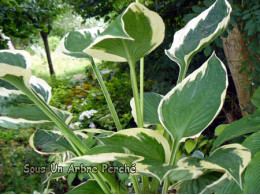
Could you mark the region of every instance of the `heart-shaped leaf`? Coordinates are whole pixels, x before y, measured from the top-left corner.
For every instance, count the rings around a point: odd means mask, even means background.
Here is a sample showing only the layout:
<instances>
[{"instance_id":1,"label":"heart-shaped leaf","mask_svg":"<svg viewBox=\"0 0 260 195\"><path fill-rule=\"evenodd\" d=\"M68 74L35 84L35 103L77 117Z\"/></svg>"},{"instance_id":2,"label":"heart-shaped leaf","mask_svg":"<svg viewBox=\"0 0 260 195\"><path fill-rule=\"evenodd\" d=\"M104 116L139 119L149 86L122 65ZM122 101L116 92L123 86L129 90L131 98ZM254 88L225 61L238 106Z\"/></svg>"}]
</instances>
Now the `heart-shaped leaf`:
<instances>
[{"instance_id":1,"label":"heart-shaped leaf","mask_svg":"<svg viewBox=\"0 0 260 195\"><path fill-rule=\"evenodd\" d=\"M144 164L157 163L161 164L170 162L169 161L170 149L170 147L166 139L160 134L150 129L134 128L135 129L130 129L122 130L119 132L117 132L112 135L105 138L99 138L100 141L109 146L110 145L126 148L131 152L136 155L138 155L144 157L144 161L143 162Z\"/></svg>"},{"instance_id":2,"label":"heart-shaped leaf","mask_svg":"<svg viewBox=\"0 0 260 195\"><path fill-rule=\"evenodd\" d=\"M225 97L228 84L226 69L224 65L217 57L214 53L212 55L202 66L187 77L170 91L162 100L158 108L160 122L169 133L177 142L182 141L190 137L198 137L201 133L213 120L218 114L222 108Z\"/></svg>"},{"instance_id":3,"label":"heart-shaped leaf","mask_svg":"<svg viewBox=\"0 0 260 195\"><path fill-rule=\"evenodd\" d=\"M88 55L82 51L85 49L92 43L101 31L103 31L103 29L101 28L90 28L92 29L88 29L73 31L71 31L64 36L60 42L60 43L57 48L56 53L62 55L62 53L68 56L78 58L88 58Z\"/></svg>"},{"instance_id":4,"label":"heart-shaped leaf","mask_svg":"<svg viewBox=\"0 0 260 195\"><path fill-rule=\"evenodd\" d=\"M155 49L157 46L161 44L164 38L164 34L165 28L162 18L156 13L148 9L140 3L131 3L128 7L123 13L116 18L114 22L112 22L104 32L100 34L90 46L84 50L87 54L93 57L101 60L122 62L127 61L131 61L135 63L136 61L145 56Z\"/></svg>"}]
</instances>

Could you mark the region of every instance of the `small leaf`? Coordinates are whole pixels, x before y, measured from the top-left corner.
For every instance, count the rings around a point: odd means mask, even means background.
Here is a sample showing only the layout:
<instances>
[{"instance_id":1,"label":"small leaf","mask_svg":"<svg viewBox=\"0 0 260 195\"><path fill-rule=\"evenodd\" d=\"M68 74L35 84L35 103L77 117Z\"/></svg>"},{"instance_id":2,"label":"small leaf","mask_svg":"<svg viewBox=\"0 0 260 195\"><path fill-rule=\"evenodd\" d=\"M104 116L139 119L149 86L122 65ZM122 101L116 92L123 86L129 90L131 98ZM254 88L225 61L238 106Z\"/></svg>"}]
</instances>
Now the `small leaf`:
<instances>
[{"instance_id":1,"label":"small leaf","mask_svg":"<svg viewBox=\"0 0 260 195\"><path fill-rule=\"evenodd\" d=\"M215 130L215 136L219 136L224 129L230 125L228 124L222 124L218 126L217 126Z\"/></svg>"},{"instance_id":2,"label":"small leaf","mask_svg":"<svg viewBox=\"0 0 260 195\"><path fill-rule=\"evenodd\" d=\"M192 140L187 140L185 143L185 148L188 154L190 154L195 148L197 144L197 142L195 140L191 139Z\"/></svg>"}]
</instances>

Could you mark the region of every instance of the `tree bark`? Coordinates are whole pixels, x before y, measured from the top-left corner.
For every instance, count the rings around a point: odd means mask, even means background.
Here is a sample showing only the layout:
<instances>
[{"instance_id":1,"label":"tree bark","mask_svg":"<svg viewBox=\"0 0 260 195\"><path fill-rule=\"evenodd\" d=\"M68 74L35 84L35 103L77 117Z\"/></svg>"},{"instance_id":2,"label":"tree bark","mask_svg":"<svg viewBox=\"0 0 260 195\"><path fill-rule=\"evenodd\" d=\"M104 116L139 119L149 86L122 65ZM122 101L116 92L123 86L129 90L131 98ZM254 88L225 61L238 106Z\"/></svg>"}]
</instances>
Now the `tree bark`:
<instances>
[{"instance_id":1,"label":"tree bark","mask_svg":"<svg viewBox=\"0 0 260 195\"><path fill-rule=\"evenodd\" d=\"M3 39L7 40L7 45L8 49L13 50L15 49L11 41L10 37L8 37L1 31L0 30L0 35Z\"/></svg>"},{"instance_id":2,"label":"tree bark","mask_svg":"<svg viewBox=\"0 0 260 195\"><path fill-rule=\"evenodd\" d=\"M235 25L233 29L233 30L228 32L228 36L229 37L225 38L222 37L224 51L230 71L234 82L240 107L242 115L244 116L248 114L248 110L253 106L250 103L251 95L249 92L248 87L252 85L247 76L247 73L249 69L253 70L251 66L248 66L246 71L240 72L240 71L243 66L242 62L248 61L247 57L249 56L249 52L248 50L247 43L244 38L244 35L240 33L239 29Z\"/></svg>"},{"instance_id":3,"label":"tree bark","mask_svg":"<svg viewBox=\"0 0 260 195\"><path fill-rule=\"evenodd\" d=\"M46 33L42 31L40 33L43 40L46 54L49 67L50 75L55 77L55 71L54 71L52 62L50 50L48 42L48 33Z\"/></svg>"}]
</instances>

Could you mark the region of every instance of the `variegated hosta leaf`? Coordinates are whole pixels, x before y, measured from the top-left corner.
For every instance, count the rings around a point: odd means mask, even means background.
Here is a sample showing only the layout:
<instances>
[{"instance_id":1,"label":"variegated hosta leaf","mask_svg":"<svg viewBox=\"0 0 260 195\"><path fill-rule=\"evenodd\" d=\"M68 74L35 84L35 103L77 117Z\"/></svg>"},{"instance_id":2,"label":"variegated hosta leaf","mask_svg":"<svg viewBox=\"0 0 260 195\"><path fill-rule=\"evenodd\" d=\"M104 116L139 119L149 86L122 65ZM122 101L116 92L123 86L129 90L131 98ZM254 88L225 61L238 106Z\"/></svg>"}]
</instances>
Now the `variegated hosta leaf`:
<instances>
[{"instance_id":1,"label":"variegated hosta leaf","mask_svg":"<svg viewBox=\"0 0 260 195\"><path fill-rule=\"evenodd\" d=\"M65 194L104 194L103 190L101 188L95 180L89 180L85 182L80 184L72 189Z\"/></svg>"},{"instance_id":2,"label":"variegated hosta leaf","mask_svg":"<svg viewBox=\"0 0 260 195\"><path fill-rule=\"evenodd\" d=\"M199 194L206 193L208 194L213 193L226 184L227 181L231 181L228 179L227 178L227 174L224 174L216 172L212 172L201 175L198 178L190 180L181 181L170 187L171 190L177 190L177 193L180 194Z\"/></svg>"},{"instance_id":3,"label":"variegated hosta leaf","mask_svg":"<svg viewBox=\"0 0 260 195\"><path fill-rule=\"evenodd\" d=\"M143 119L144 127L148 127L150 125L155 125L160 124L160 123L157 110L160 102L163 97L162 95L152 92L147 92L149 93L144 93L144 102L143 115ZM137 120L136 109L134 99L133 97L130 102L130 105L132 110L132 114L134 119L137 125Z\"/></svg>"},{"instance_id":4,"label":"variegated hosta leaf","mask_svg":"<svg viewBox=\"0 0 260 195\"><path fill-rule=\"evenodd\" d=\"M31 76L29 83L33 90L34 90L48 105L51 99L51 92L52 88L48 85L46 81L40 78L34 77L36 76Z\"/></svg>"},{"instance_id":5,"label":"variegated hosta leaf","mask_svg":"<svg viewBox=\"0 0 260 195\"><path fill-rule=\"evenodd\" d=\"M164 38L165 28L162 18L156 13L148 9L140 3L131 3L128 7L123 13L116 18L114 22L110 24L106 30L99 36L94 41L89 47L84 50L87 54L93 57L101 60L122 62L131 60L134 63L141 58L145 56L155 49L159 45L161 44Z\"/></svg>"},{"instance_id":6,"label":"variegated hosta leaf","mask_svg":"<svg viewBox=\"0 0 260 195\"><path fill-rule=\"evenodd\" d=\"M193 56L197 53L204 47L210 43L218 37L225 29L228 23L230 16L231 11L231 7L227 0L217 0L213 5L203 12L198 16L190 21L184 28L180 30L175 33L173 43L170 49L166 51L167 56L178 64L180 68L179 79L183 79L188 68L190 62Z\"/></svg>"},{"instance_id":7,"label":"variegated hosta leaf","mask_svg":"<svg viewBox=\"0 0 260 195\"><path fill-rule=\"evenodd\" d=\"M148 129L136 128L132 128L134 129L128 129L117 132L110 136L104 138L100 138L98 139L106 145L109 145L126 148L127 149L134 154L137 155L144 157L144 161L141 163L146 164L160 164L167 163L169 162L170 154L170 147L166 139L160 134L152 130Z\"/></svg>"},{"instance_id":8,"label":"variegated hosta leaf","mask_svg":"<svg viewBox=\"0 0 260 195\"><path fill-rule=\"evenodd\" d=\"M246 148L239 144L228 144L230 145L225 145L215 150L209 157L205 157L204 159L196 159L195 157L182 159L177 163L181 163L183 167L184 165L190 166L194 165L196 167L200 168L220 171L224 171L234 179L238 185L242 188L241 173L242 175L242 173L249 163L251 159L251 155L250 151Z\"/></svg>"},{"instance_id":9,"label":"variegated hosta leaf","mask_svg":"<svg viewBox=\"0 0 260 195\"><path fill-rule=\"evenodd\" d=\"M82 51L85 49L92 43L97 36L99 32L103 31L103 29L101 28L92 28L88 29L72 31L66 34L62 39L55 52L62 55L62 53L69 56L77 58L88 58L88 55Z\"/></svg>"},{"instance_id":10,"label":"variegated hosta leaf","mask_svg":"<svg viewBox=\"0 0 260 195\"><path fill-rule=\"evenodd\" d=\"M170 181L183 180L188 180L193 179L198 177L198 176L203 174L202 169L196 168L191 167L193 166L188 167L188 166L185 167L177 166L159 165L155 165L141 164L144 162L141 162L136 164L136 169L138 173L156 177L161 183L168 175Z\"/></svg>"},{"instance_id":11,"label":"variegated hosta leaf","mask_svg":"<svg viewBox=\"0 0 260 195\"><path fill-rule=\"evenodd\" d=\"M76 153L73 149L70 144L65 137L63 137L60 131L39 130L38 130L36 130L36 132L31 135L29 141L30 146L38 153L45 155L54 154L60 153L68 151L73 151L71 152ZM82 139L85 139L89 137L86 134L81 131L75 131L73 132L77 135Z\"/></svg>"},{"instance_id":12,"label":"variegated hosta leaf","mask_svg":"<svg viewBox=\"0 0 260 195\"><path fill-rule=\"evenodd\" d=\"M0 50L0 70L1 70L0 74L0 78L5 79L3 80L10 79L14 81L12 82L23 82L28 86L31 75L31 60L30 56L27 52L19 50Z\"/></svg>"},{"instance_id":13,"label":"variegated hosta leaf","mask_svg":"<svg viewBox=\"0 0 260 195\"><path fill-rule=\"evenodd\" d=\"M9 50L0 50L0 67L1 71L0 76L0 114L1 112L0 121L0 126L7 128L24 128L46 124L52 124L52 121L22 92L27 91L31 91L31 93L40 98L47 104L49 103L51 96L51 87L43 80L34 76L31 76L31 66L30 57L28 53L24 51L17 50L13 51ZM54 108L51 109L65 122L68 123L72 117L71 113Z\"/></svg>"},{"instance_id":14,"label":"variegated hosta leaf","mask_svg":"<svg viewBox=\"0 0 260 195\"><path fill-rule=\"evenodd\" d=\"M58 178L64 176L68 174L70 169L70 166L79 167L83 165L86 166L96 166L97 164L101 164L116 161L118 161L124 164L126 163L130 165L138 162L143 160L144 159L143 157L131 154L119 153L110 152L108 153L101 153L89 155L85 155L83 156L73 158L63 163L57 165L63 167L63 171L61 172L54 172L50 177L50 179Z\"/></svg>"},{"instance_id":15,"label":"variegated hosta leaf","mask_svg":"<svg viewBox=\"0 0 260 195\"><path fill-rule=\"evenodd\" d=\"M158 110L160 122L173 138L179 142L191 137L198 137L207 126L211 123L221 110L225 97L228 84L226 69L224 65L217 57L214 53L212 55L202 66L187 77L170 91L161 101Z\"/></svg>"},{"instance_id":16,"label":"variegated hosta leaf","mask_svg":"<svg viewBox=\"0 0 260 195\"><path fill-rule=\"evenodd\" d=\"M256 110L254 114L251 114L244 117L239 120L233 122L228 126L224 129L214 142L212 150L216 148L225 142L232 139L242 135L254 132L260 130L260 111L258 110Z\"/></svg>"}]
</instances>

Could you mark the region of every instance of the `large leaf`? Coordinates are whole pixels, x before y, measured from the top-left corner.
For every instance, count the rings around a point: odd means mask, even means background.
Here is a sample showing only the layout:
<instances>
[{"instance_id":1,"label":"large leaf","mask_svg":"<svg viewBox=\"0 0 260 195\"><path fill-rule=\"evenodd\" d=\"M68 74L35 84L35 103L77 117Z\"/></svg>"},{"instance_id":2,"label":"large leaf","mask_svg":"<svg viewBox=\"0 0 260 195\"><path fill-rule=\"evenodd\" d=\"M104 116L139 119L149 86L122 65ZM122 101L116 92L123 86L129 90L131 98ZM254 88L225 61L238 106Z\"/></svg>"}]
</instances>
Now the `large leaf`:
<instances>
[{"instance_id":1,"label":"large leaf","mask_svg":"<svg viewBox=\"0 0 260 195\"><path fill-rule=\"evenodd\" d=\"M226 69L224 65L217 57L214 53L212 55L202 66L187 77L180 83L176 86L164 97L160 103L158 110L160 122L173 138L178 141L183 141L190 137L198 137L205 128L211 123L221 110L225 97L228 84Z\"/></svg>"},{"instance_id":2,"label":"large leaf","mask_svg":"<svg viewBox=\"0 0 260 195\"><path fill-rule=\"evenodd\" d=\"M89 29L79 30L75 31L71 31L64 36L61 41L57 48L56 52L59 54L63 54L62 53L71 57L80 58L88 58L88 55L82 51L85 49L93 42L97 35L98 35L99 31L103 31L103 29L99 28L91 28Z\"/></svg>"},{"instance_id":3,"label":"large leaf","mask_svg":"<svg viewBox=\"0 0 260 195\"><path fill-rule=\"evenodd\" d=\"M144 93L144 99L143 118L143 122L145 127L149 126L150 125L155 125L160 124L160 123L157 110L160 102L163 97L162 95L152 92L147 92L149 93ZM135 106L134 98L132 98L130 102L130 105L132 110L132 114L136 123L137 123L136 107Z\"/></svg>"},{"instance_id":4,"label":"large leaf","mask_svg":"<svg viewBox=\"0 0 260 195\"><path fill-rule=\"evenodd\" d=\"M7 79L7 78L15 80L20 80L28 86L31 75L31 60L30 56L27 52L19 50L0 50L0 67L1 71L0 74L0 78Z\"/></svg>"},{"instance_id":5,"label":"large leaf","mask_svg":"<svg viewBox=\"0 0 260 195\"><path fill-rule=\"evenodd\" d=\"M260 192L260 156L260 152L258 152L252 159L246 170L244 178L243 192L246 194L259 194Z\"/></svg>"},{"instance_id":6,"label":"large leaf","mask_svg":"<svg viewBox=\"0 0 260 195\"><path fill-rule=\"evenodd\" d=\"M255 133L246 138L242 144L245 147L249 149L252 155L253 156L260 151L260 131L259 131Z\"/></svg>"},{"instance_id":7,"label":"large leaf","mask_svg":"<svg viewBox=\"0 0 260 195\"><path fill-rule=\"evenodd\" d=\"M184 28L180 30L175 33L173 43L170 49L166 51L167 56L178 64L180 68L179 79L183 79L188 68L190 62L193 56L197 53L203 48L217 38L225 29L228 23L230 16L231 11L231 7L227 0L218 0L211 6L207 10L203 11L200 15L188 22L188 23Z\"/></svg>"},{"instance_id":8,"label":"large leaf","mask_svg":"<svg viewBox=\"0 0 260 195\"><path fill-rule=\"evenodd\" d=\"M235 180L238 185L242 188L242 182L241 177L242 173L245 169L249 163L251 159L251 155L250 151L246 148L239 144L228 144L230 145L225 145L217 149L209 156L204 158L205 159L200 159L193 157L185 158L180 160L178 163L181 163L185 168L185 164L188 166L192 166L192 165L199 168L207 169L215 171L223 171L225 172Z\"/></svg>"},{"instance_id":9,"label":"large leaf","mask_svg":"<svg viewBox=\"0 0 260 195\"><path fill-rule=\"evenodd\" d=\"M55 171L50 177L50 179L58 178L67 175L68 173L75 172L74 168L79 167L79 168L83 166L85 167L87 166L92 168L97 166L97 164L104 164L109 162L118 161L124 164L127 164L132 165L144 159L143 157L131 154L119 153L112 152L106 151L108 152L95 154L90 155L86 155L78 157L73 158L63 163L58 164L58 166L62 167L62 171L60 172ZM87 170L81 169L83 170L78 170L82 173L87 173L90 171L86 169ZM95 174L95 170L92 169L91 173ZM103 170L98 170L101 171Z\"/></svg>"},{"instance_id":10,"label":"large leaf","mask_svg":"<svg viewBox=\"0 0 260 195\"><path fill-rule=\"evenodd\" d=\"M142 156L145 160L142 162L145 164L155 164L159 163L160 164L167 163L169 162L170 154L170 147L166 139L160 134L150 129L135 128L133 129L122 130L119 132L117 132L110 136L103 138L99 138L101 142L102 142L106 145L112 145L114 146L126 148L131 152L136 155Z\"/></svg>"},{"instance_id":11,"label":"large leaf","mask_svg":"<svg viewBox=\"0 0 260 195\"><path fill-rule=\"evenodd\" d=\"M129 61L135 62L141 58L148 54L155 49L158 45L162 43L164 36L165 27L162 18L156 13L147 9L146 7L139 3L131 3L128 7L124 12L115 19L101 35L97 37L93 43L87 48L83 51L89 55L93 57L101 60L112 61L116 61L120 62Z\"/></svg>"},{"instance_id":12,"label":"large leaf","mask_svg":"<svg viewBox=\"0 0 260 195\"><path fill-rule=\"evenodd\" d=\"M85 182L80 184L72 189L73 190L68 191L67 194L104 194L104 192L103 191L95 180L89 180Z\"/></svg>"},{"instance_id":13,"label":"large leaf","mask_svg":"<svg viewBox=\"0 0 260 195\"><path fill-rule=\"evenodd\" d=\"M232 122L231 124L224 129L214 142L212 150L216 148L225 142L232 139L242 135L254 132L260 130L260 111L256 110L254 114L248 115L244 117L237 121Z\"/></svg>"},{"instance_id":14,"label":"large leaf","mask_svg":"<svg viewBox=\"0 0 260 195\"><path fill-rule=\"evenodd\" d=\"M76 153L73 149L70 144L65 137L63 137L60 131L59 131L38 130L30 136L29 143L32 148L38 153L46 155L52 154L63 153L61 152L71 151L75 153ZM85 139L88 137L84 132L80 131L75 131L73 132L81 138L81 139Z\"/></svg>"},{"instance_id":15,"label":"large leaf","mask_svg":"<svg viewBox=\"0 0 260 195\"><path fill-rule=\"evenodd\" d=\"M213 188L219 188L223 186L226 182L228 179L226 179L226 174L223 175L222 173L214 172L210 172L200 176L197 178L190 180L181 181L170 187L171 191L173 189L177 190L177 193L180 194L198 194L205 193L205 192L209 194L215 191Z\"/></svg>"},{"instance_id":16,"label":"large leaf","mask_svg":"<svg viewBox=\"0 0 260 195\"><path fill-rule=\"evenodd\" d=\"M137 173L155 177L161 182L168 176L170 181L183 180L188 180L196 178L201 175L203 174L202 169L200 168L195 168L191 166L184 166L186 167L178 166L171 166L159 164L158 165L154 165L151 163L153 165L144 164L141 162L136 164L136 169Z\"/></svg>"},{"instance_id":17,"label":"large leaf","mask_svg":"<svg viewBox=\"0 0 260 195\"><path fill-rule=\"evenodd\" d=\"M0 114L1 112L0 121L0 126L7 128L24 128L42 125L45 124L53 124L49 117L32 102L22 91L30 91L31 94L44 101L46 105L49 103L51 96L51 87L43 80L34 76L31 76L31 65L30 58L29 54L23 51L15 50L16 51L4 50L0 50L0 66L1 70L0 79ZM71 113L54 108L51 109L65 122L68 123L72 117ZM17 89L18 87L21 91Z\"/></svg>"}]
</instances>

